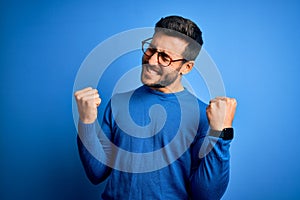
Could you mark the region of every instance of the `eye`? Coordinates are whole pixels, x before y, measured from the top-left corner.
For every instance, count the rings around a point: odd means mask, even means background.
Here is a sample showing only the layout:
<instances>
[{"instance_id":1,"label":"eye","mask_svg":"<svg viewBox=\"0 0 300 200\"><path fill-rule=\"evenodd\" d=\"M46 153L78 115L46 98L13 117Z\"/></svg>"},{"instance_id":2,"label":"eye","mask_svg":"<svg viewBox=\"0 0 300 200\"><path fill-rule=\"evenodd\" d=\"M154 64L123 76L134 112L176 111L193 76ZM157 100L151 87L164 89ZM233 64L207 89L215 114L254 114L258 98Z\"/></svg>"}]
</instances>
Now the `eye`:
<instances>
[{"instance_id":1,"label":"eye","mask_svg":"<svg viewBox=\"0 0 300 200\"><path fill-rule=\"evenodd\" d=\"M148 46L147 51L150 52L152 54L154 54L157 50L155 48L149 47Z\"/></svg>"},{"instance_id":2,"label":"eye","mask_svg":"<svg viewBox=\"0 0 300 200\"><path fill-rule=\"evenodd\" d=\"M160 56L163 62L168 62L172 59L170 59L169 55L165 54L167 53L161 52L160 51Z\"/></svg>"},{"instance_id":3,"label":"eye","mask_svg":"<svg viewBox=\"0 0 300 200\"><path fill-rule=\"evenodd\" d=\"M145 55L151 57L154 53L155 55L156 49L155 48L147 47L146 48L144 47L145 50L143 50Z\"/></svg>"}]
</instances>

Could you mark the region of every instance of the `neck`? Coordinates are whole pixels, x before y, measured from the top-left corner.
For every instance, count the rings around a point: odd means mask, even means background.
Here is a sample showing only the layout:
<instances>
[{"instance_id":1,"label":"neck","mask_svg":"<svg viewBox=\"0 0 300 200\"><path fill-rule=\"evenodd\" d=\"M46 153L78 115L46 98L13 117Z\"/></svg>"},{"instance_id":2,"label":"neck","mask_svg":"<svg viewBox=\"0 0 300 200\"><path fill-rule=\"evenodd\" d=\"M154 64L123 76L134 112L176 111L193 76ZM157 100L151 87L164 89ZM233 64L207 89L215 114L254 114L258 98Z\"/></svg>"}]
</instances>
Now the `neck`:
<instances>
[{"instance_id":1,"label":"neck","mask_svg":"<svg viewBox=\"0 0 300 200\"><path fill-rule=\"evenodd\" d=\"M157 87L150 87L151 89L156 90L163 93L174 93L179 92L184 90L184 88L180 80L176 80L176 81L169 85L168 86L156 88Z\"/></svg>"},{"instance_id":2,"label":"neck","mask_svg":"<svg viewBox=\"0 0 300 200\"><path fill-rule=\"evenodd\" d=\"M158 88L150 87L151 89L156 90L163 93L174 93L179 92L184 90L184 87L183 86L175 90L174 89L170 89L169 87Z\"/></svg>"}]
</instances>

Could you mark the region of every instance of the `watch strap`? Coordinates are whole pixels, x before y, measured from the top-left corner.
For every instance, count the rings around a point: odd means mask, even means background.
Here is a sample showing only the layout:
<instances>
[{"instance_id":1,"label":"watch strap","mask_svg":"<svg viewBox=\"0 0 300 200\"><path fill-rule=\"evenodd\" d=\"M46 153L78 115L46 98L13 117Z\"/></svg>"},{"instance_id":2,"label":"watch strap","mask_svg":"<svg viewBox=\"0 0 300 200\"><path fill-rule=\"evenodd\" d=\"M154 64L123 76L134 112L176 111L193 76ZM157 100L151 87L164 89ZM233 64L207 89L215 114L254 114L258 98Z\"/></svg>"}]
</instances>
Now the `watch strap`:
<instances>
[{"instance_id":1,"label":"watch strap","mask_svg":"<svg viewBox=\"0 0 300 200\"><path fill-rule=\"evenodd\" d=\"M224 140L232 140L234 136L234 129L232 128L225 128L221 131L218 131L210 129L209 132L208 136L209 135L210 136L222 138Z\"/></svg>"}]
</instances>

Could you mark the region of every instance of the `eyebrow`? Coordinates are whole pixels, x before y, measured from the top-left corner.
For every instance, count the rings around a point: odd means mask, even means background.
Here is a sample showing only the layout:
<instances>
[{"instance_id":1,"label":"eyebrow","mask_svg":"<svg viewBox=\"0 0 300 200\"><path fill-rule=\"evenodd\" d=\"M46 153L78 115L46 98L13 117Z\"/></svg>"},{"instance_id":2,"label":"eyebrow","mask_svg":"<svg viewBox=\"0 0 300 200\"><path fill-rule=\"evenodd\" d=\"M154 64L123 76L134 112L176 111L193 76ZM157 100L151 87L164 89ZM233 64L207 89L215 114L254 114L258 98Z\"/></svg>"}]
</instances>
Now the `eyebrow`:
<instances>
[{"instance_id":1,"label":"eyebrow","mask_svg":"<svg viewBox=\"0 0 300 200\"><path fill-rule=\"evenodd\" d=\"M171 55L169 54L173 54L173 53L167 50L163 49L158 49L157 46L153 45L151 41L150 46L150 47L155 49L158 50L160 51L158 52L164 53L172 59L174 58L171 58L175 56L176 58L176 55ZM178 54L178 56L183 56L180 54Z\"/></svg>"}]
</instances>

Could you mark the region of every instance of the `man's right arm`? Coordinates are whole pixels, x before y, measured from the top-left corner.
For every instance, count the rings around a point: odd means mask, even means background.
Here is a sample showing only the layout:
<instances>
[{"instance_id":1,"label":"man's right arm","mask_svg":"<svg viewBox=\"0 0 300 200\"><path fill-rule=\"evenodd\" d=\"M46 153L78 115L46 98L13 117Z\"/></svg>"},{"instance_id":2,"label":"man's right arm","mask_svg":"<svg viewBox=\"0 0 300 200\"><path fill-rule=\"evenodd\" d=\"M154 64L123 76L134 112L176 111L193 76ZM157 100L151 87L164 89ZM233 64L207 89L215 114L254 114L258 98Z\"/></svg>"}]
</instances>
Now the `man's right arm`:
<instances>
[{"instance_id":1,"label":"man's right arm","mask_svg":"<svg viewBox=\"0 0 300 200\"><path fill-rule=\"evenodd\" d=\"M78 149L81 160L86 173L89 179L93 184L97 184L105 180L110 173L111 169L99 161L102 157L104 159L105 155L104 151L97 135L96 123L97 115L97 108L100 104L101 100L99 96L98 91L89 87L82 90L77 91L74 95L76 100L79 114L78 132L77 141Z\"/></svg>"},{"instance_id":2,"label":"man's right arm","mask_svg":"<svg viewBox=\"0 0 300 200\"><path fill-rule=\"evenodd\" d=\"M94 184L98 184L105 180L109 175L112 169L108 167L98 160L102 159L100 158L104 159L105 155L101 144L97 136L96 131L96 125L95 123L89 124L84 124L80 121L79 120L78 127L78 132L77 141L78 149L80 157L82 163L87 176L92 183Z\"/></svg>"}]
</instances>

